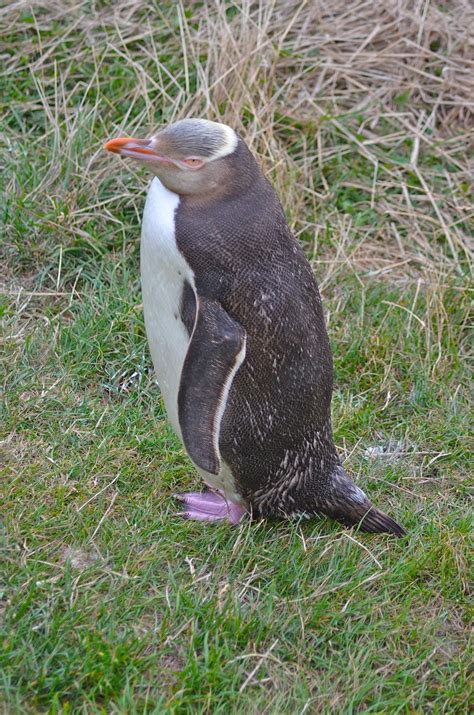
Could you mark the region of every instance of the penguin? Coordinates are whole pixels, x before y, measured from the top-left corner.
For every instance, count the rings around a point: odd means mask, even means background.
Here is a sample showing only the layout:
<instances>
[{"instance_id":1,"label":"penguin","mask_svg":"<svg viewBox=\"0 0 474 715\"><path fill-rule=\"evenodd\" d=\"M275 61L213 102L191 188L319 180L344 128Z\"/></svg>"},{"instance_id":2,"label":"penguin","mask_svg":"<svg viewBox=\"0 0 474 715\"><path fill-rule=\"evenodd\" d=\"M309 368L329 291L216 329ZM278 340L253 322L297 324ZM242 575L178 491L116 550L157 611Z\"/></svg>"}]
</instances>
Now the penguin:
<instances>
[{"instance_id":1,"label":"penguin","mask_svg":"<svg viewBox=\"0 0 474 715\"><path fill-rule=\"evenodd\" d=\"M110 139L104 149L139 162L153 174L143 214L140 254L141 281L146 332L152 360L170 423L208 489L177 496L184 505L184 515L193 520L240 522L245 514L263 518L326 515L349 527L356 526L365 531L405 535L405 531L397 522L374 506L344 470L333 441L330 410L333 385L332 357L319 291L308 260L288 225L278 197L242 138L228 125L197 118L189 118L167 125L145 140L128 137Z\"/></svg>"}]
</instances>

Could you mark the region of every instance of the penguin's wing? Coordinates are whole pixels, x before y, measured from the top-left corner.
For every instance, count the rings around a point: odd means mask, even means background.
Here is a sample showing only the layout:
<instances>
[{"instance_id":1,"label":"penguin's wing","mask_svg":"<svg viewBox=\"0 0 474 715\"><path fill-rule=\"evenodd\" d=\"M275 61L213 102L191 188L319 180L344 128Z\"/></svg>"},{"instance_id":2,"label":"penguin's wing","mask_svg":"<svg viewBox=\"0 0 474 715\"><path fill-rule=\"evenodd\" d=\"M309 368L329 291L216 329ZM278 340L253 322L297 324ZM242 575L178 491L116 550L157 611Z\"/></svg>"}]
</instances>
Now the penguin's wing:
<instances>
[{"instance_id":1,"label":"penguin's wing","mask_svg":"<svg viewBox=\"0 0 474 715\"><path fill-rule=\"evenodd\" d=\"M189 455L195 464L202 469L212 474L218 474L220 470L219 437L221 420L225 410L227 398L234 376L245 358L246 332L223 308L218 301L203 297L197 297L197 317L182 370L178 396L178 416L184 444Z\"/></svg>"}]
</instances>

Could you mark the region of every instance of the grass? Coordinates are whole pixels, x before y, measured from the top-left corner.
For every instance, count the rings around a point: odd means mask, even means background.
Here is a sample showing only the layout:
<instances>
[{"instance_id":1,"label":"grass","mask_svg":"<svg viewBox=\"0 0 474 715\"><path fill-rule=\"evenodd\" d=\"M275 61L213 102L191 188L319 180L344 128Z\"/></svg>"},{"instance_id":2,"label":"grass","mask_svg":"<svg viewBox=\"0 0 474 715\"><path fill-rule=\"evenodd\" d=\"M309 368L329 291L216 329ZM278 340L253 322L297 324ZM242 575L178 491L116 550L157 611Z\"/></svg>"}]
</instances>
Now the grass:
<instances>
[{"instance_id":1,"label":"grass","mask_svg":"<svg viewBox=\"0 0 474 715\"><path fill-rule=\"evenodd\" d=\"M342 2L201 3L49 2L16 2L1 10L2 219L4 352L2 584L0 588L0 695L4 713L467 713L472 704L469 680L469 546L468 341L472 189L468 156L473 79L469 37L474 18L468 2ZM138 273L138 235L147 175L102 153L101 143L122 131L143 136L160 123L191 114L223 119L243 133L282 198L291 226L302 241L322 288L337 376L333 405L335 436L347 467L374 500L408 528L408 537L400 541L348 531L326 520L297 523L246 523L236 528L182 522L171 494L199 483L165 419L144 336Z\"/></svg>"}]
</instances>

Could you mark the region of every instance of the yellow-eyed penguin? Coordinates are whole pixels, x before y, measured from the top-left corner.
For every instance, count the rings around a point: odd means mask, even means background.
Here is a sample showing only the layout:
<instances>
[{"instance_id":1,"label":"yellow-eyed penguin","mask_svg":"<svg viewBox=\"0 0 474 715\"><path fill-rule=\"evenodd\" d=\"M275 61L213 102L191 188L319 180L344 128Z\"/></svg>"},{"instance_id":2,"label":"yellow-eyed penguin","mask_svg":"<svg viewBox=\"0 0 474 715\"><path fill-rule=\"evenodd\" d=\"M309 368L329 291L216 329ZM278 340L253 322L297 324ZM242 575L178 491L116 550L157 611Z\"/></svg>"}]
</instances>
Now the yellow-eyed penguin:
<instances>
[{"instance_id":1,"label":"yellow-eyed penguin","mask_svg":"<svg viewBox=\"0 0 474 715\"><path fill-rule=\"evenodd\" d=\"M289 228L277 196L242 139L229 126L201 119L184 119L166 127L147 139L117 138L104 144L107 150L139 161L155 176L149 189L143 219L141 246L141 275L146 331L155 370L170 421L210 491L180 495L187 517L211 521L226 519L236 524L245 513L273 517L326 514L347 525L358 525L366 531L404 535L403 528L373 505L362 490L352 482L341 464L333 442L330 409L333 378L332 361L319 292L308 261Z\"/></svg>"}]
</instances>

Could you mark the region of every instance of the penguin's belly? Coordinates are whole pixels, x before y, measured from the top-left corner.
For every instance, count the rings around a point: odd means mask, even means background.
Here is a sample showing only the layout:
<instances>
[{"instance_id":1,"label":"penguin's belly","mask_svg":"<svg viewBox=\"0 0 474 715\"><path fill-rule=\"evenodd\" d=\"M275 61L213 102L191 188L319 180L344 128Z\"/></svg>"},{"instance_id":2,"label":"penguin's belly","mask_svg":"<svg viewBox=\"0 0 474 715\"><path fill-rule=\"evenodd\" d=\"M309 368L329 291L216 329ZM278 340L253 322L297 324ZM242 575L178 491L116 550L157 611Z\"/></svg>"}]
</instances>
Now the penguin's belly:
<instances>
[{"instance_id":1,"label":"penguin's belly","mask_svg":"<svg viewBox=\"0 0 474 715\"><path fill-rule=\"evenodd\" d=\"M143 216L140 259L142 292L146 332L153 363L170 423L177 434L182 439L178 415L178 395L182 370L191 337L180 315L184 288L187 282L195 291L194 273L177 246L175 232L175 213L179 204L179 196L167 190L156 177L150 185ZM222 490L232 502L241 503L242 499L238 493L230 467L222 461L222 467L218 475L211 474L197 467L196 468L208 486Z\"/></svg>"},{"instance_id":2,"label":"penguin's belly","mask_svg":"<svg viewBox=\"0 0 474 715\"><path fill-rule=\"evenodd\" d=\"M175 212L179 202L179 196L167 190L156 177L151 184L147 198L143 218L141 244L141 277L145 324L149 346L156 374L170 422L177 434L181 437L178 415L178 407L177 400L182 369L189 342L189 336L181 317L181 301L186 280L194 289L194 274L178 249L175 238Z\"/></svg>"}]
</instances>

